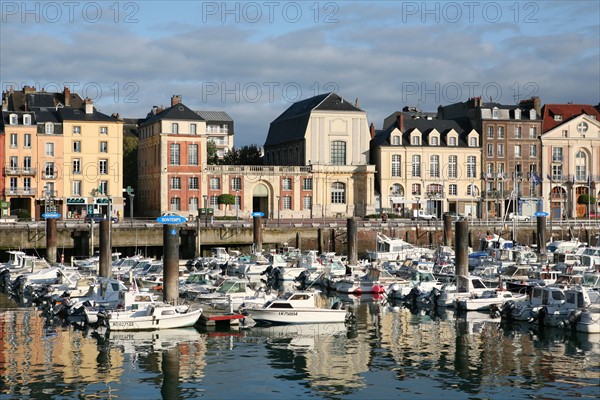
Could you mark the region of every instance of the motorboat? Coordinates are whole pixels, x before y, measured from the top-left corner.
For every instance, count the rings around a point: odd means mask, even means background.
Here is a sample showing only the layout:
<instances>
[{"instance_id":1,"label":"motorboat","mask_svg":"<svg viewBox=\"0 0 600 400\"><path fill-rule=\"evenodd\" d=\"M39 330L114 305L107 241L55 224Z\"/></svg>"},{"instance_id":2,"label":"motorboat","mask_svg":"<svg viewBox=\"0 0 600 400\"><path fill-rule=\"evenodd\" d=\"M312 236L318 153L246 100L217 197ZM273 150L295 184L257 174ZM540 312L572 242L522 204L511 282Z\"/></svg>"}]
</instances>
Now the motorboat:
<instances>
[{"instance_id":1,"label":"motorboat","mask_svg":"<svg viewBox=\"0 0 600 400\"><path fill-rule=\"evenodd\" d=\"M491 289L478 277L470 276L464 276L460 275L456 277L456 284L447 284L443 286L440 294L436 299L436 305L444 307L454 307L457 301L462 299L480 295L484 292Z\"/></svg>"},{"instance_id":2,"label":"motorboat","mask_svg":"<svg viewBox=\"0 0 600 400\"><path fill-rule=\"evenodd\" d=\"M556 285L549 286L540 286L532 287L531 291L525 299L518 301L509 300L502 305L499 310L501 317L508 320L532 322L538 320L540 310L545 307L557 307L564 303L566 299L564 287Z\"/></svg>"},{"instance_id":3,"label":"motorboat","mask_svg":"<svg viewBox=\"0 0 600 400\"><path fill-rule=\"evenodd\" d=\"M425 270L416 269L411 272L410 279L404 282L397 282L390 285L386 291L386 293L389 298L404 299L412 292L416 291L418 295L422 293L428 293L435 288L442 289L443 283L437 280L432 272Z\"/></svg>"},{"instance_id":4,"label":"motorboat","mask_svg":"<svg viewBox=\"0 0 600 400\"><path fill-rule=\"evenodd\" d=\"M105 320L109 330L114 331L155 330L160 329L182 328L194 326L202 314L202 308L193 308L189 305L172 305L162 302L158 302L149 305L145 308L134 310L113 310L106 313Z\"/></svg>"},{"instance_id":5,"label":"motorboat","mask_svg":"<svg viewBox=\"0 0 600 400\"><path fill-rule=\"evenodd\" d=\"M342 323L346 321L348 313L342 306L341 302L334 303L332 307L327 308L318 306L318 293L313 291L294 291L274 300L269 301L259 308L247 310L249 315L257 324L304 324L327 323Z\"/></svg>"},{"instance_id":6,"label":"motorboat","mask_svg":"<svg viewBox=\"0 0 600 400\"><path fill-rule=\"evenodd\" d=\"M409 259L416 260L423 258L433 258L437 250L421 247L417 247L412 244L401 239L393 239L378 232L376 240L376 247L375 251L367 251L367 258L371 261L397 260L402 261Z\"/></svg>"},{"instance_id":7,"label":"motorboat","mask_svg":"<svg viewBox=\"0 0 600 400\"><path fill-rule=\"evenodd\" d=\"M526 298L526 294L516 294L507 290L487 290L479 295L475 295L471 297L458 299L455 306L458 310L473 311L486 311L491 309L494 307L501 307L506 302L510 300L523 300Z\"/></svg>"},{"instance_id":8,"label":"motorboat","mask_svg":"<svg viewBox=\"0 0 600 400\"><path fill-rule=\"evenodd\" d=\"M600 293L594 290L590 290L583 286L577 285L569 288L564 291L565 297L565 301L561 303L548 304L541 308L538 315L539 323L547 326L558 327L571 326L576 330L583 332L594 333L600 332Z\"/></svg>"},{"instance_id":9,"label":"motorboat","mask_svg":"<svg viewBox=\"0 0 600 400\"><path fill-rule=\"evenodd\" d=\"M384 293L386 285L393 284L399 280L388 272L374 265L368 266L367 271L362 276L357 274L353 276L335 279L332 281L334 287L337 292L342 293L362 294L363 293Z\"/></svg>"}]
</instances>

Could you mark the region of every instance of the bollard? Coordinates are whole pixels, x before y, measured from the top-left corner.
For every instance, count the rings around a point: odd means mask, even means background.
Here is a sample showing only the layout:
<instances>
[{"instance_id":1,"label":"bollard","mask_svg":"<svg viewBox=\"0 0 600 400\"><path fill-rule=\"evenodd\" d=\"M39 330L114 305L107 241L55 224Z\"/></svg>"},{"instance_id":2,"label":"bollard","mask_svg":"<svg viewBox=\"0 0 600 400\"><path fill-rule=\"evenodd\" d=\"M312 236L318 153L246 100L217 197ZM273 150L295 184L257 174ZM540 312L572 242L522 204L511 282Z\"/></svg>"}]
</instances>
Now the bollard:
<instances>
[{"instance_id":1,"label":"bollard","mask_svg":"<svg viewBox=\"0 0 600 400\"><path fill-rule=\"evenodd\" d=\"M347 218L347 242L348 250L347 248L348 256L348 261L349 265L358 265L358 258L357 249L358 243L357 230L358 226L357 222L355 218Z\"/></svg>"},{"instance_id":2,"label":"bollard","mask_svg":"<svg viewBox=\"0 0 600 400\"><path fill-rule=\"evenodd\" d=\"M111 220L103 220L99 222L99 276L105 278L109 278L112 274L112 249L110 237L111 224Z\"/></svg>"},{"instance_id":3,"label":"bollard","mask_svg":"<svg viewBox=\"0 0 600 400\"><path fill-rule=\"evenodd\" d=\"M163 227L163 247L164 251L163 260L163 300L171 304L176 304L179 297L178 278L179 280L179 228L175 225L164 224Z\"/></svg>"}]
</instances>

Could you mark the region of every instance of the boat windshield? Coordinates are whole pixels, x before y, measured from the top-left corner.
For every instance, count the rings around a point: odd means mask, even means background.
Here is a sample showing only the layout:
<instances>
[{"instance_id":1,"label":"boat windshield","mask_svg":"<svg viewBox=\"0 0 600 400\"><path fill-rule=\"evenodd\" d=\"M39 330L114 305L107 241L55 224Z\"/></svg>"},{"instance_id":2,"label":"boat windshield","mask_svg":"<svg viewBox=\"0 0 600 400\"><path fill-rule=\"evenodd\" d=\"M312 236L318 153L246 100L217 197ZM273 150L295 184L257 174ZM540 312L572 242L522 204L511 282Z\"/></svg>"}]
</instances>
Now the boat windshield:
<instances>
[{"instance_id":1,"label":"boat windshield","mask_svg":"<svg viewBox=\"0 0 600 400\"><path fill-rule=\"evenodd\" d=\"M225 281L221 287L217 290L220 293L229 293L242 292L245 290L244 289L240 283L236 281Z\"/></svg>"}]
</instances>

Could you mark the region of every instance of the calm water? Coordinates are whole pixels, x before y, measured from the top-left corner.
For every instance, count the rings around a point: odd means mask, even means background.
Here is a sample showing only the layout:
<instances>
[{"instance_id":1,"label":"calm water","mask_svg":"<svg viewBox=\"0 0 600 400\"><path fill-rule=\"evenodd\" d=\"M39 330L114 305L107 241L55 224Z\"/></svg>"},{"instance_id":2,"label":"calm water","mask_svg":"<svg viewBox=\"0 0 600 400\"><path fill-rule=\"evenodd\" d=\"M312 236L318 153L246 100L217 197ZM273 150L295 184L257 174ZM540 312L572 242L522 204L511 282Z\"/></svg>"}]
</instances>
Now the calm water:
<instances>
[{"instance_id":1,"label":"calm water","mask_svg":"<svg viewBox=\"0 0 600 400\"><path fill-rule=\"evenodd\" d=\"M20 307L0 294L0 399L162 399L239 399L246 398L279 399L297 398L304 399L492 398L526 398L555 399L600 397L600 335L586 335L547 329L540 332L527 326L505 326L483 314L456 315L451 309L438 316L386 306L371 302L353 300L357 324L350 329L334 325L314 325L221 332L183 329L150 333L112 333L77 330L48 323L36 309Z\"/></svg>"}]
</instances>

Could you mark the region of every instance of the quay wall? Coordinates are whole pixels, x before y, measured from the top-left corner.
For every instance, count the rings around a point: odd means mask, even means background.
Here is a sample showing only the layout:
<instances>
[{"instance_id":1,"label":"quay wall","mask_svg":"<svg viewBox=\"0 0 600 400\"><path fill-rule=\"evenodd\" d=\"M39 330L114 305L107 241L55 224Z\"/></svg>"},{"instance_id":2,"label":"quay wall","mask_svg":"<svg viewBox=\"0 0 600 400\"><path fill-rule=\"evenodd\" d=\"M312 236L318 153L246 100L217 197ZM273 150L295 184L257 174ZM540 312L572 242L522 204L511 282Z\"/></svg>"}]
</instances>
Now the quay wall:
<instances>
[{"instance_id":1,"label":"quay wall","mask_svg":"<svg viewBox=\"0 0 600 400\"><path fill-rule=\"evenodd\" d=\"M285 246L297 247L296 239L299 235L301 250L318 249L318 230L321 229L322 247L323 251L334 251L339 254L346 253L346 224L296 224L291 226L279 227L266 227L263 231L263 249L268 250ZM253 239L253 229L250 225L234 226L198 227L194 224L183 224L178 226L180 237L180 258L192 258L196 255L209 255L211 247L219 246L246 252L251 250ZM357 250L360 257L365 257L367 250L374 250L376 237L378 231L390 237L400 238L419 246L437 246L443 243L443 230L440 223L434 226L422 225L380 224L360 223L358 229L358 243ZM127 254L127 249L140 248L154 248L154 256L162 256L162 224L143 224L139 226L130 226L123 224L114 224L111 231L112 248ZM0 225L0 261L6 261L6 250L36 250L43 254L46 247L45 223ZM81 257L89 255L92 235L89 225L64 224L58 226L57 245L59 250L72 256ZM522 244L529 245L535 244L536 236L536 225L519 225L514 239L512 229L495 226L469 226L469 246L476 248L482 235L496 233L507 239L512 239ZM552 230L548 227L546 234L546 239L565 240L572 236L594 244L599 232L598 226L555 226ZM99 232L97 227L93 233L93 244L96 249L99 245ZM453 235L450 244L454 243ZM200 233L199 239L197 235L198 229Z\"/></svg>"}]
</instances>

